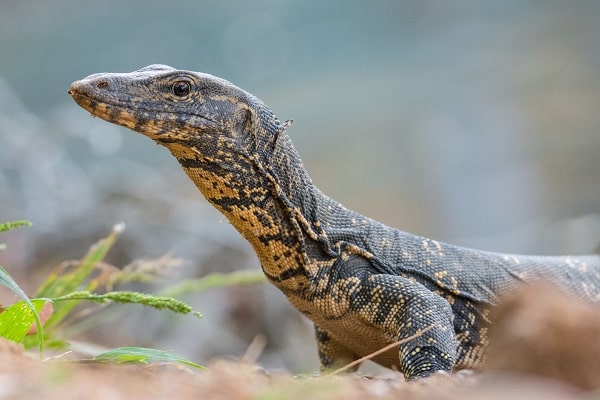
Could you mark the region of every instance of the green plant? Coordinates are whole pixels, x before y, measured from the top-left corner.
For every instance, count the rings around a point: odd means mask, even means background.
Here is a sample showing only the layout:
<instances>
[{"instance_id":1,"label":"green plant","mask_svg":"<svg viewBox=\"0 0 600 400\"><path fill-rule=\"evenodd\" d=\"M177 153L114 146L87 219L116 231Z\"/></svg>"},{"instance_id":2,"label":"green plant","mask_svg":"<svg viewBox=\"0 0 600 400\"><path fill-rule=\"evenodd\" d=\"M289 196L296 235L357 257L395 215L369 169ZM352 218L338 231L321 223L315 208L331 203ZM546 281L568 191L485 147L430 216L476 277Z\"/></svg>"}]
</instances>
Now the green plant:
<instances>
[{"instance_id":1,"label":"green plant","mask_svg":"<svg viewBox=\"0 0 600 400\"><path fill-rule=\"evenodd\" d=\"M37 343L41 356L46 343L65 343L59 336L60 329L67 317L81 301L89 301L99 303L106 303L110 302L140 304L159 309L168 309L174 312L186 314L191 313L198 317L202 316L188 305L174 298L129 291L108 291L104 293L93 292L98 289L112 286L112 280L103 273L93 275L124 228L123 224L117 224L107 237L97 242L80 261L64 263L53 272L37 291L33 299L29 298L4 268L0 267L0 283L15 293L22 300L0 310L0 336L23 344L27 347L31 347ZM99 362L150 362L157 361L176 362L200 368L201 366L170 353L152 349L130 347L114 349L98 355L93 359ZM0 224L0 231L8 231L19 226L32 225L27 221L17 221ZM120 273L118 281L126 281L127 277ZM132 274L131 279L140 279L140 275ZM37 336L26 336L33 331L37 332ZM40 314L51 314L42 320Z\"/></svg>"},{"instance_id":2,"label":"green plant","mask_svg":"<svg viewBox=\"0 0 600 400\"><path fill-rule=\"evenodd\" d=\"M121 269L109 265L104 262L105 257L124 229L124 224L116 224L110 234L93 245L81 260L65 262L59 265L49 276L31 299L22 290L5 269L0 266L0 283L14 292L22 300L0 310L0 336L21 343L27 348L37 345L42 356L45 346L61 347L66 345L65 333L72 322L69 318L77 306L83 301L98 303L121 303L138 304L159 309L167 309L174 312L202 317L187 304L174 298L188 292L197 292L217 287L252 284L266 281L264 275L259 270L243 270L227 274L213 273L199 279L189 280L166 288L158 295L129 291L117 291L111 290L115 284L133 281L152 281L166 269L180 265L182 260L166 255L155 260L140 259ZM125 347L114 349L94 356L93 361L120 363L129 362L146 363L159 361L166 362L174 362L202 369L201 366L171 353L153 349L134 347ZM19 227L31 225L30 221L16 221L0 224L0 233ZM84 321L79 325L90 325Z\"/></svg>"},{"instance_id":3,"label":"green plant","mask_svg":"<svg viewBox=\"0 0 600 400\"><path fill-rule=\"evenodd\" d=\"M4 268L0 265L0 283L8 288L16 294L22 301L4 309L0 316L0 336L19 342L24 338L33 323L36 324L40 355L43 353L43 333L42 324L39 316L39 312L46 300L39 300L32 302ZM0 223L0 232L5 232L20 226L30 226L32 222L23 220L4 223ZM4 244L0 244L0 250L5 248Z\"/></svg>"}]
</instances>

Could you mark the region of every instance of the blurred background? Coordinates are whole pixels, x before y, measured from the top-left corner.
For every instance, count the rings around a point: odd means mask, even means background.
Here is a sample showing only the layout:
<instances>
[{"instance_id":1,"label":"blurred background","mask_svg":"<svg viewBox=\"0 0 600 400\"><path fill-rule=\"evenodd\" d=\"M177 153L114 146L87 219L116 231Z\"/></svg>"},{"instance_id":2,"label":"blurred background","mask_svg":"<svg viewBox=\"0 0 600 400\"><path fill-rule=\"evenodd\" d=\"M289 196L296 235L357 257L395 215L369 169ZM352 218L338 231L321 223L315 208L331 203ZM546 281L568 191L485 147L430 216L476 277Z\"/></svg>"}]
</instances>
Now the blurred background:
<instances>
[{"instance_id":1,"label":"blurred background","mask_svg":"<svg viewBox=\"0 0 600 400\"><path fill-rule=\"evenodd\" d=\"M0 221L29 218L35 225L0 235L8 249L0 253L0 264L31 292L59 261L81 257L92 243L109 232L113 224L122 221L128 226L107 260L121 266L141 257L159 257L168 252L185 260L184 265L155 287L216 271L224 272L259 267L254 253L231 226L201 196L169 153L141 135L91 117L66 95L70 82L96 72L128 72L155 62L221 76L263 99L281 119L295 119L289 132L317 186L348 207L403 230L451 243L495 251L549 254L594 252L600 238L600 2L590 1L368 1L127 1L20 0L0 2ZM177 352L202 363L213 356L242 356L255 335L265 334L268 345L259 362L268 367L312 372L318 365L311 325L286 303L284 296L268 284L214 291L186 297L206 317L174 317L132 306L124 317L95 329L88 338L106 346L144 345Z\"/></svg>"}]
</instances>

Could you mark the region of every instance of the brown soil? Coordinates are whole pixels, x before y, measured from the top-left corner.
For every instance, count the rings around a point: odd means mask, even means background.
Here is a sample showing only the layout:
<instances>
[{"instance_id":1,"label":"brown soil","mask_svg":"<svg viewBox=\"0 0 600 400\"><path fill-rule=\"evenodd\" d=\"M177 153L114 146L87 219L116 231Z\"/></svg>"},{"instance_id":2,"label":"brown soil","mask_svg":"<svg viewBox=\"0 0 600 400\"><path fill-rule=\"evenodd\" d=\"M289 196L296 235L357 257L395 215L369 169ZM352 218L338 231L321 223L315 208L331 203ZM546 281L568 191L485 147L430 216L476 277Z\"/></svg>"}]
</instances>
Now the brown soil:
<instances>
[{"instance_id":1,"label":"brown soil","mask_svg":"<svg viewBox=\"0 0 600 400\"><path fill-rule=\"evenodd\" d=\"M401 375L393 371L377 376L364 376L356 374L326 377L295 377L283 372L267 372L254 365L238 362L218 360L209 363L206 371L198 371L172 365L104 365L68 362L58 359L42 361L31 355L23 352L20 346L11 342L0 341L0 399L179 399L360 399L539 399L548 400L593 398L593 393L585 390L600 387L600 372L598 352L599 336L596 330L600 325L596 310L561 296L554 291L528 289L518 293L500 307L498 311L488 370L479 373L459 372L455 374L441 374L416 382L406 383Z\"/></svg>"}]
</instances>

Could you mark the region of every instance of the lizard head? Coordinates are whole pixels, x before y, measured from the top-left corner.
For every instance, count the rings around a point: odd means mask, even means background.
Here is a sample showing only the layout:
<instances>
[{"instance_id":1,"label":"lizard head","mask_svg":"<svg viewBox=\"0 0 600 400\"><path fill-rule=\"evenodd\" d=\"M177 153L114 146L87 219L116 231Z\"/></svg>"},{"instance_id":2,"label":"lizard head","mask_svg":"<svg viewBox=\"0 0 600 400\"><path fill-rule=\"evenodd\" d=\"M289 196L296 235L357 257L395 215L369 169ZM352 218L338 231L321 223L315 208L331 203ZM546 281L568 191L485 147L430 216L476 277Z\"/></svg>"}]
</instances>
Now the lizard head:
<instances>
[{"instance_id":1,"label":"lizard head","mask_svg":"<svg viewBox=\"0 0 600 400\"><path fill-rule=\"evenodd\" d=\"M225 80L208 74L179 70L163 65L152 65L130 73L106 73L94 74L71 84L68 92L80 106L89 111L92 115L137 131L168 147L175 155L183 149L194 149L196 157L214 158L225 157L233 152L247 155L255 151L257 146L266 146L276 140L278 134L284 127L267 107L257 98ZM264 129L255 129L258 125Z\"/></svg>"}]
</instances>

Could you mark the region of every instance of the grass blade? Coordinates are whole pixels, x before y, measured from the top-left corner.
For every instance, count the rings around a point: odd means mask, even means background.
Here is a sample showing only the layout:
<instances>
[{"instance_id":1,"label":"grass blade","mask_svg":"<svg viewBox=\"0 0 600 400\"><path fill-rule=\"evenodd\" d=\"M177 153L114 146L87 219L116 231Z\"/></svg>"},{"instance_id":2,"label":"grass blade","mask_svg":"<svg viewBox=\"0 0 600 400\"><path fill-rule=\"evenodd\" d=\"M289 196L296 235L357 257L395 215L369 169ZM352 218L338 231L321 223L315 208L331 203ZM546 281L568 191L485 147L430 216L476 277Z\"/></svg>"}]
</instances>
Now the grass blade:
<instances>
[{"instance_id":1,"label":"grass blade","mask_svg":"<svg viewBox=\"0 0 600 400\"><path fill-rule=\"evenodd\" d=\"M102 261L120 234L124 229L124 224L117 224L113 228L111 233L105 238L100 240L90 248L88 252L78 264L74 271L62 274L56 273L47 279L37 293L35 297L46 298L59 298L70 293L84 289L91 290L95 288L98 282L85 283L94 269L97 263ZM45 326L50 329L59 324L77 305L78 301L73 301L56 305L52 316Z\"/></svg>"},{"instance_id":2,"label":"grass blade","mask_svg":"<svg viewBox=\"0 0 600 400\"><path fill-rule=\"evenodd\" d=\"M67 295L51 299L55 302L67 300L83 300L101 303L107 303L112 301L122 303L140 304L158 309L168 309L174 312L184 314L192 313L198 317L201 317L201 314L193 310L191 306L183 302L170 297L162 296L157 296L138 292L126 291L114 291L103 294L92 293L88 291L71 292Z\"/></svg>"},{"instance_id":3,"label":"grass blade","mask_svg":"<svg viewBox=\"0 0 600 400\"><path fill-rule=\"evenodd\" d=\"M30 221L26 220L16 220L18 221L13 221L4 223L0 223L0 232L3 232L8 231L15 228L23 226L31 226L32 224Z\"/></svg>"},{"instance_id":4,"label":"grass blade","mask_svg":"<svg viewBox=\"0 0 600 400\"><path fill-rule=\"evenodd\" d=\"M266 282L266 277L262 271L253 269L240 270L229 273L212 273L198 279L190 279L166 288L159 293L161 296L178 297L186 293L193 292L195 293L214 288L231 286L235 286L252 284Z\"/></svg>"},{"instance_id":5,"label":"grass blade","mask_svg":"<svg viewBox=\"0 0 600 400\"><path fill-rule=\"evenodd\" d=\"M137 347L121 347L100 354L94 357L94 361L112 363L141 363L146 364L158 362L178 363L199 369L205 369L205 367L181 357L175 354L165 351L147 348Z\"/></svg>"}]
</instances>

